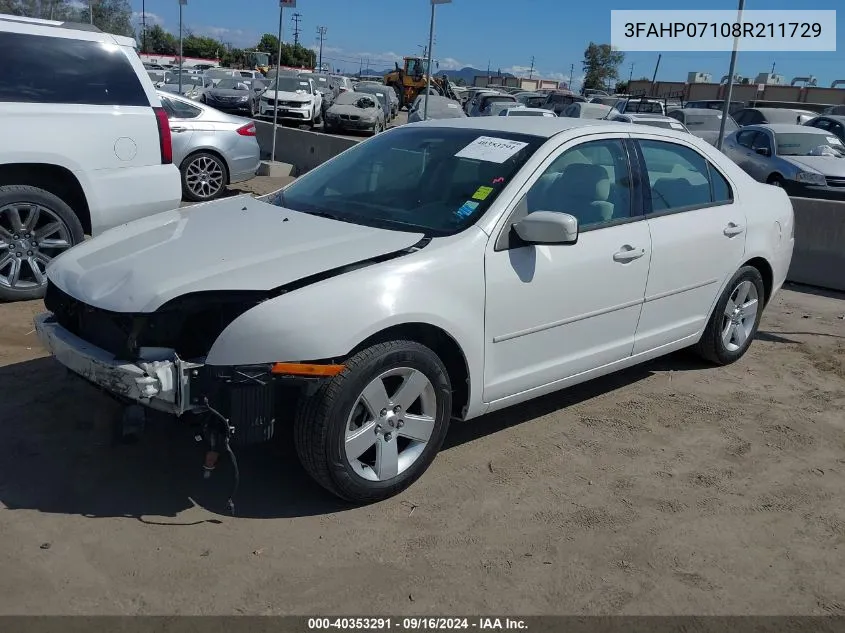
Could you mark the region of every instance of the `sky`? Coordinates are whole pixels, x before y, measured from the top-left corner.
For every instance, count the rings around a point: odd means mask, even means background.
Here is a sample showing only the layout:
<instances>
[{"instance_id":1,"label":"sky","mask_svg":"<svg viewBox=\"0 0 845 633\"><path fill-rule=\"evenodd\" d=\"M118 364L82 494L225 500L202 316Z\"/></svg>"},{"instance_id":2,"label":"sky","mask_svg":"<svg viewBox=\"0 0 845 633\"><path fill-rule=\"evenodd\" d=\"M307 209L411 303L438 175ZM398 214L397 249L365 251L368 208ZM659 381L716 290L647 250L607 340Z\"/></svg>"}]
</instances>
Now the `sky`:
<instances>
[{"instance_id":1,"label":"sky","mask_svg":"<svg viewBox=\"0 0 845 633\"><path fill-rule=\"evenodd\" d=\"M706 5L676 0L603 0L595 3L578 0L457 0L437 7L434 54L441 70L458 69L466 66L527 76L533 60L533 76L568 81L571 74L577 89L583 76L582 55L589 42L609 43L611 9L656 10L701 7ZM300 13L300 43L318 49L317 27L326 27L322 59L345 72L357 72L362 63L378 71L389 67L406 55L420 55L429 38L430 4L425 0L298 0L296 10L285 10L283 41L293 41L293 13ZM183 24L195 33L212 35L239 47L254 45L263 32L277 33L279 13L277 0L189 0L183 11ZM837 52L807 52L741 53L738 57L736 73L754 78L759 73L772 71L785 77L788 83L794 76L816 76L819 86L829 86L834 79L845 79L845 25L837 30ZM691 52L662 55L657 79L667 81L686 81L688 71L710 72L716 82L729 71L730 52ZM135 23L139 23L142 9L146 11L148 24L156 23L178 33L178 0L131 0ZM746 0L746 9L845 9L844 0ZM627 53L619 72L621 79L652 77L659 51ZM706 9L737 9L737 0L708 0Z\"/></svg>"}]
</instances>

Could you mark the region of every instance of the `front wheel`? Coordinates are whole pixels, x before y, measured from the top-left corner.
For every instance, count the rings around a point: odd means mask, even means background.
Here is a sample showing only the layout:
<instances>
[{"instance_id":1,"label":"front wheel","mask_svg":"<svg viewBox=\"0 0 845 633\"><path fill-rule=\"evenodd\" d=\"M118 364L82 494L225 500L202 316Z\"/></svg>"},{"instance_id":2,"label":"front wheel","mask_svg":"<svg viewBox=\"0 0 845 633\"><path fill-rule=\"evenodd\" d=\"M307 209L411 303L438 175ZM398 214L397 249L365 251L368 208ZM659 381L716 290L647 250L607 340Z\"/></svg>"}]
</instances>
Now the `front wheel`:
<instances>
[{"instance_id":1,"label":"front wheel","mask_svg":"<svg viewBox=\"0 0 845 633\"><path fill-rule=\"evenodd\" d=\"M46 190L34 186L14 185L0 186L0 300L9 301L38 299L44 296L47 283L46 268L50 261L59 254L84 240L83 227L71 207L61 199Z\"/></svg>"},{"instance_id":2,"label":"front wheel","mask_svg":"<svg viewBox=\"0 0 845 633\"><path fill-rule=\"evenodd\" d=\"M181 167L183 194L186 199L196 202L201 202L213 200L222 195L227 183L227 168L222 159L214 154L203 152L198 152L186 158Z\"/></svg>"},{"instance_id":3,"label":"front wheel","mask_svg":"<svg viewBox=\"0 0 845 633\"><path fill-rule=\"evenodd\" d=\"M417 480L430 465L441 446L448 430L451 408L451 387L447 371L439 357L431 349L412 341L397 340L377 344L358 352L346 361L344 371L326 382L315 394L301 401L294 424L296 450L305 469L318 483L340 498L357 503L375 502L396 495Z\"/></svg>"},{"instance_id":4,"label":"front wheel","mask_svg":"<svg viewBox=\"0 0 845 633\"><path fill-rule=\"evenodd\" d=\"M702 357L718 365L727 365L740 359L746 352L756 334L762 314L765 297L765 288L761 274L755 267L745 266L738 271L727 285L712 313L702 336L694 350Z\"/></svg>"}]
</instances>

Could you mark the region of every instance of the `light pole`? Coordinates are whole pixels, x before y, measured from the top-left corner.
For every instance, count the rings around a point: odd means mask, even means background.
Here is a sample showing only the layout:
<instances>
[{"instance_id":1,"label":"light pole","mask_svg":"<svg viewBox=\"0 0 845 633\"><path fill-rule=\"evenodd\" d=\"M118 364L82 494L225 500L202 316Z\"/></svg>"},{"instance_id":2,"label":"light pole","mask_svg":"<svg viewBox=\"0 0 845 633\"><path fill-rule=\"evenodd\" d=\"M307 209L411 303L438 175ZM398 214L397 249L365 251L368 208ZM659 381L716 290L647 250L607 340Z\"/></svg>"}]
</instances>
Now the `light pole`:
<instances>
[{"instance_id":1,"label":"light pole","mask_svg":"<svg viewBox=\"0 0 845 633\"><path fill-rule=\"evenodd\" d=\"M424 120L427 120L428 106L431 83L431 78L432 66L431 68L434 37L435 19L435 13L436 5L441 4L447 4L452 2L452 0L430 0L431 4L431 12L430 27L427 62L427 72L426 91L424 103Z\"/></svg>"},{"instance_id":2,"label":"light pole","mask_svg":"<svg viewBox=\"0 0 845 633\"><path fill-rule=\"evenodd\" d=\"M142 0L142 15L141 13L142 21L142 53L146 53L146 21L145 0Z\"/></svg>"},{"instance_id":3,"label":"light pole","mask_svg":"<svg viewBox=\"0 0 845 633\"><path fill-rule=\"evenodd\" d=\"M722 149L723 139L725 131L726 120L729 115L729 110L732 97L733 80L735 71L739 38L735 36L729 68L728 85L722 110L722 116L720 122L719 134L716 147L720 150ZM744 9L745 0L739 0L737 23L742 24L742 13Z\"/></svg>"},{"instance_id":4,"label":"light pole","mask_svg":"<svg viewBox=\"0 0 845 633\"><path fill-rule=\"evenodd\" d=\"M188 0L179 0L179 80L178 85L179 95L182 95L182 87L183 55L183 6L187 5Z\"/></svg>"},{"instance_id":5,"label":"light pole","mask_svg":"<svg viewBox=\"0 0 845 633\"><path fill-rule=\"evenodd\" d=\"M284 8L296 8L296 0L279 0L279 15L278 38L278 52L276 72L274 100L273 131L271 155L271 162L275 162L276 158L275 154L278 119L279 95L278 97L282 49L283 21L283 14Z\"/></svg>"},{"instance_id":6,"label":"light pole","mask_svg":"<svg viewBox=\"0 0 845 633\"><path fill-rule=\"evenodd\" d=\"M327 31L327 27L321 26L317 28L318 33L320 42L319 57L319 64L318 68L321 73L323 69L322 61L323 49L323 44L325 35Z\"/></svg>"}]
</instances>

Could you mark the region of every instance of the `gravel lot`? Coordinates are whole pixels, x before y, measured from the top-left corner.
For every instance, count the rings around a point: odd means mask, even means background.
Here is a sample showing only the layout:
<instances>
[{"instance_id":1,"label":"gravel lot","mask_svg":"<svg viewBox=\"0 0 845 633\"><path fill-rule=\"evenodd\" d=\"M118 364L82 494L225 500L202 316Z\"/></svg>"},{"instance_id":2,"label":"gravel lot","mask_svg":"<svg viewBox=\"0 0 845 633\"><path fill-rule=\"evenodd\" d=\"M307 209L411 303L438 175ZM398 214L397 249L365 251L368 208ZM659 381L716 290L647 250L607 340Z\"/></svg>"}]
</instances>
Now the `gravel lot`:
<instances>
[{"instance_id":1,"label":"gravel lot","mask_svg":"<svg viewBox=\"0 0 845 633\"><path fill-rule=\"evenodd\" d=\"M426 475L400 497L369 507L351 508L337 502L302 473L285 430L275 444L241 452L242 482L237 519L225 515L226 471L207 482L201 479L201 451L182 428L166 419L156 419L139 445L110 446L108 428L116 406L45 356L31 330L31 317L43 308L40 301L0 306L0 614L395 614L513 613L526 614L844 614L845 600L845 296L792 287L782 292L764 315L761 333L744 360L728 368L708 368L682 353L453 428L445 448Z\"/></svg>"}]
</instances>

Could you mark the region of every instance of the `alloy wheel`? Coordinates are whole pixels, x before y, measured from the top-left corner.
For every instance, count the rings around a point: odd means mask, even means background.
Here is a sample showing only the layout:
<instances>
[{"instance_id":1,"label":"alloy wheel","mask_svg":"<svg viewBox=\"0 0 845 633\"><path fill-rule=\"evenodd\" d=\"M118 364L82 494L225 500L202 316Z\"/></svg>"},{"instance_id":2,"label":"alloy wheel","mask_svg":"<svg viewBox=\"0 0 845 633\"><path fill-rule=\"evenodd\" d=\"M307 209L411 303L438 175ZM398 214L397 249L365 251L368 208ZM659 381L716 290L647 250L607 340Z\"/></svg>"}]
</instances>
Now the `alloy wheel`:
<instances>
[{"instance_id":1,"label":"alloy wheel","mask_svg":"<svg viewBox=\"0 0 845 633\"><path fill-rule=\"evenodd\" d=\"M391 479L405 471L419 459L434 430L437 413L437 399L434 387L424 373L413 368L401 367L384 372L369 383L358 397L347 420L344 444L346 458L353 470L362 478L372 481L383 481Z\"/></svg>"},{"instance_id":2,"label":"alloy wheel","mask_svg":"<svg viewBox=\"0 0 845 633\"><path fill-rule=\"evenodd\" d=\"M185 179L186 185L190 192L198 198L209 199L217 195L222 189L224 185L224 175L223 168L217 160L208 156L198 156L189 163L186 169Z\"/></svg>"},{"instance_id":3,"label":"alloy wheel","mask_svg":"<svg viewBox=\"0 0 845 633\"><path fill-rule=\"evenodd\" d=\"M46 266L54 257L73 245L69 229L54 211L43 205L28 203L14 203L0 207L0 286L17 290L31 290L46 285Z\"/></svg>"},{"instance_id":4,"label":"alloy wheel","mask_svg":"<svg viewBox=\"0 0 845 633\"><path fill-rule=\"evenodd\" d=\"M756 324L757 312L759 308L759 299L756 285L750 281L746 280L739 283L732 293L726 305L722 320L721 335L722 341L726 349L731 352L735 352L743 347L752 333Z\"/></svg>"}]
</instances>

